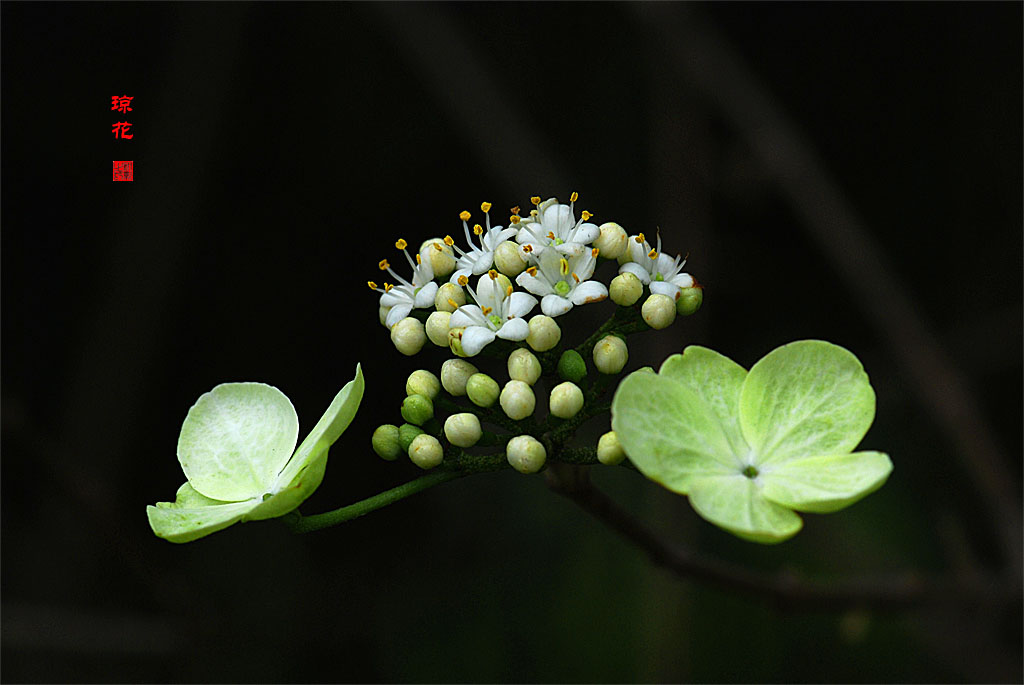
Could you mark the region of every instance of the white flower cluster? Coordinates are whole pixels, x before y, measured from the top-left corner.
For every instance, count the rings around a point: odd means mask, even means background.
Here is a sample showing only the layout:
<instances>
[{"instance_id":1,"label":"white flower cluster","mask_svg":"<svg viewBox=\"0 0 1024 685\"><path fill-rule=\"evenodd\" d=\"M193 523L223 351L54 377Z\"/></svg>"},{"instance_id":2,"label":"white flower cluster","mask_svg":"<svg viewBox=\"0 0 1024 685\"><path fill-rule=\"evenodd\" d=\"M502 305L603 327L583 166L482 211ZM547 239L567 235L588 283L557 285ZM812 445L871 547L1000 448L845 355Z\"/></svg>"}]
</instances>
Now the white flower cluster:
<instances>
[{"instance_id":1,"label":"white flower cluster","mask_svg":"<svg viewBox=\"0 0 1024 685\"><path fill-rule=\"evenodd\" d=\"M381 293L380 316L398 351L414 356L428 340L463 357L472 357L497 338L526 343L542 352L557 318L577 306L611 298L619 305L634 305L647 286L651 296L644 305L643 317L655 329L671 324L683 289L700 288L689 274L680 272L686 260L661 253L660 235L653 249L642 233L631 237L617 223L591 224L592 213L583 210L577 220L575 191L566 205L555 199L530 198L535 208L522 218L518 207L512 208L508 227L491 226L491 203L481 203L485 226L468 224L473 216L466 210L460 214L467 247L459 246L450 235L425 241L413 259L403 238L395 242L414 271L409 281L396 273L386 259L379 261L379 269L388 273L394 282L385 282L382 289L371 280L368 287ZM593 278L599 258L619 260L619 275L611 284L611 289ZM433 309L425 324L411 314L413 309ZM525 319L539 305L541 314Z\"/></svg>"}]
</instances>

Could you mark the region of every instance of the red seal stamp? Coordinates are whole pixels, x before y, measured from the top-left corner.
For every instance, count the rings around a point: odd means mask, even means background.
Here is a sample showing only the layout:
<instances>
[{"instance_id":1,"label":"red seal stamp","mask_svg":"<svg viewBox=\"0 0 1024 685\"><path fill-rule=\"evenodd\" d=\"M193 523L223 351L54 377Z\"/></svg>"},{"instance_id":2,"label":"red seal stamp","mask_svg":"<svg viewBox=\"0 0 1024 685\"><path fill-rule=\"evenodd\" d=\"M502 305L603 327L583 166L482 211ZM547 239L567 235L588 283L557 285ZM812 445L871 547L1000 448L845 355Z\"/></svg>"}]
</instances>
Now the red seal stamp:
<instances>
[{"instance_id":1,"label":"red seal stamp","mask_svg":"<svg viewBox=\"0 0 1024 685\"><path fill-rule=\"evenodd\" d=\"M113 161L113 181L133 181L133 161Z\"/></svg>"}]
</instances>

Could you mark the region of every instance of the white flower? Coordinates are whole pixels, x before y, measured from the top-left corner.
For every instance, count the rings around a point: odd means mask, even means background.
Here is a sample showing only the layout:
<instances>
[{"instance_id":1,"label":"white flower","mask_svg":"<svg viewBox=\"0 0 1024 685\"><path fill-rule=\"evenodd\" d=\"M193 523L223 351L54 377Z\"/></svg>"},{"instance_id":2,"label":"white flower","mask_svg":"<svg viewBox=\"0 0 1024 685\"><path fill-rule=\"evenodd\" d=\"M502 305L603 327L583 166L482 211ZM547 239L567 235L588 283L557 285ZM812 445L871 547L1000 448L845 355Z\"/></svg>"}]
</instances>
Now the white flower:
<instances>
[{"instance_id":1,"label":"white flower","mask_svg":"<svg viewBox=\"0 0 1024 685\"><path fill-rule=\"evenodd\" d=\"M499 244L507 240L517 233L518 229L511 227L503 230L501 226L491 227L489 215L490 203L484 202L480 207L485 214L486 230L477 223L471 231L478 236L481 244L479 248L474 244L467 221L471 216L468 211L464 211L460 214L463 224L466 238L470 247L470 251L465 251L455 245L453 239L449 236L445 237L444 242L459 252L460 256L457 261L456 268L449 281L457 284L460 276L480 275L491 269L494 259L494 253Z\"/></svg>"},{"instance_id":2,"label":"white flower","mask_svg":"<svg viewBox=\"0 0 1024 685\"><path fill-rule=\"evenodd\" d=\"M531 212L531 217L519 222L519 230L515 240L522 246L524 252L537 259L548 247L553 247L559 254L576 256L587 251L585 246L600 236L600 230L598 226L587 221L592 215L586 211L582 212L581 217L577 222L574 213L574 203L578 196L574 191L570 205L559 204L557 200L551 199L542 203L538 196L531 199L538 207L536 215Z\"/></svg>"},{"instance_id":3,"label":"white flower","mask_svg":"<svg viewBox=\"0 0 1024 685\"><path fill-rule=\"evenodd\" d=\"M476 292L470 291L477 304L460 306L452 315L450 321L451 328L464 327L461 340L462 349L467 356L474 356L497 337L513 341L524 341L529 333L529 326L523 317L537 305L537 299L525 293L515 292L510 284L504 290L498 280L498 272L491 270L479 279ZM464 275L462 285L469 290L468 281Z\"/></svg>"},{"instance_id":4,"label":"white flower","mask_svg":"<svg viewBox=\"0 0 1024 685\"><path fill-rule=\"evenodd\" d=\"M694 279L687 273L680 273L687 260L677 255L674 259L662 252L660 234L658 235L656 248L652 248L645 238L644 233L630 238L628 249L630 261L620 266L619 273L629 272L638 277L644 284L649 286L652 293L666 295L675 301L681 289L694 286Z\"/></svg>"},{"instance_id":5,"label":"white flower","mask_svg":"<svg viewBox=\"0 0 1024 685\"><path fill-rule=\"evenodd\" d=\"M415 262L406 250L407 242L400 238L395 244L396 248L402 250L413 269L412 283L408 282L392 270L386 258L377 264L380 270L388 272L400 284L396 285L385 282L382 290L374 281L368 281L368 287L382 293L380 303L381 307L389 307L384 324L390 329L399 321L407 317L413 308L427 308L433 306L438 286L433 280L433 271L429 255L423 254L431 247L425 246L416 256Z\"/></svg>"},{"instance_id":6,"label":"white flower","mask_svg":"<svg viewBox=\"0 0 1024 685\"><path fill-rule=\"evenodd\" d=\"M517 283L527 290L536 295L542 296L541 307L544 314L550 317L558 316L567 312L574 306L603 300L609 295L606 287L600 282L587 280L592 276L596 266L597 248L574 255L565 256L556 250L546 250L540 254L538 266L532 266L517 277Z\"/></svg>"}]
</instances>

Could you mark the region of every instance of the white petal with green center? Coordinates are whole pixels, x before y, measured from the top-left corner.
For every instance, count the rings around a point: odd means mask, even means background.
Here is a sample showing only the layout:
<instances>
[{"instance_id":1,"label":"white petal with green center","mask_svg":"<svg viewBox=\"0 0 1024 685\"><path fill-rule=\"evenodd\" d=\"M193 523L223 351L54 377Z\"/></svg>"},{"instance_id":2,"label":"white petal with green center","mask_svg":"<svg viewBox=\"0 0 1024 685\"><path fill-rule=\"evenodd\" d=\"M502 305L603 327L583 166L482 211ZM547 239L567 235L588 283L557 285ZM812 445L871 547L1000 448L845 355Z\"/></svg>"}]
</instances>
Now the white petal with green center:
<instances>
[{"instance_id":1,"label":"white petal with green center","mask_svg":"<svg viewBox=\"0 0 1024 685\"><path fill-rule=\"evenodd\" d=\"M291 455L298 436L298 419L294 408L286 396L274 387L259 383L229 383L220 385L202 396L189 411L181 430L177 450L178 457L189 483L200 493L214 499L235 502L261 496L270 489Z\"/></svg>"},{"instance_id":2,"label":"white petal with green center","mask_svg":"<svg viewBox=\"0 0 1024 685\"><path fill-rule=\"evenodd\" d=\"M147 506L147 517L152 529L157 536L178 543L188 542L221 530L241 520L245 515L259 506L259 501L255 499L239 502L222 502L208 498L194 490L189 483L185 483L178 491L175 502L171 503L163 502Z\"/></svg>"},{"instance_id":3,"label":"white petal with green center","mask_svg":"<svg viewBox=\"0 0 1024 685\"><path fill-rule=\"evenodd\" d=\"M740 420L744 436L752 448L758 465L782 462L797 457L848 452L860 442L873 420L875 409L875 396L862 366L855 356L844 348L822 341L808 340L791 343L775 349L755 364L744 383L740 399Z\"/></svg>"},{"instance_id":4,"label":"white petal with green center","mask_svg":"<svg viewBox=\"0 0 1024 685\"><path fill-rule=\"evenodd\" d=\"M847 506L876 490L885 482L892 470L891 462L887 454L871 451L846 454L796 458L780 463L767 466L761 470L759 479L763 484L763 495L768 500L799 511L818 513L834 512Z\"/></svg>"},{"instance_id":5,"label":"white petal with green center","mask_svg":"<svg viewBox=\"0 0 1024 685\"><path fill-rule=\"evenodd\" d=\"M767 500L762 494L758 481L739 474L694 479L690 487L689 497L691 505L705 519L744 539L762 543L774 543L783 541L796 534L802 528L802 519L791 510Z\"/></svg>"}]
</instances>

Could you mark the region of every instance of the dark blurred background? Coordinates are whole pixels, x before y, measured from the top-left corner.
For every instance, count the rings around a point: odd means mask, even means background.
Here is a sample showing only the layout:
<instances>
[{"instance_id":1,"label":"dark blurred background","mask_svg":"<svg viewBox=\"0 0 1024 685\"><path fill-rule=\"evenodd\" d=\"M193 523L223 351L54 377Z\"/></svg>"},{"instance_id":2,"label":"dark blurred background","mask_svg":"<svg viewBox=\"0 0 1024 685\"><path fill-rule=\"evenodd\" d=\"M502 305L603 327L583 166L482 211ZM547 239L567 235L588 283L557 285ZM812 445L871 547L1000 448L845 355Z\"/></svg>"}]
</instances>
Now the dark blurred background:
<instances>
[{"instance_id":1,"label":"dark blurred background","mask_svg":"<svg viewBox=\"0 0 1024 685\"><path fill-rule=\"evenodd\" d=\"M1021 604L800 612L678 579L534 478L506 472L457 481L340 527L296 537L275 521L245 524L181 547L152 536L144 505L172 498L184 478L174 455L180 424L195 398L221 381L260 380L290 396L307 431L361 360L369 386L356 421L332 451L325 482L302 509L311 514L355 501L419 475L409 462L384 463L368 447L376 424L397 421L405 376L419 366L438 370L442 354L400 358L377 320L377 296L364 286L399 236L412 243L461 230L457 213L488 199L503 213L532 196L581 194L580 208L651 236L659 226L668 252L690 253L689 269L707 288L700 313L632 343L630 368L657 362L691 342L710 346L748 367L776 345L819 337L844 345L862 359L878 394L878 416L863 445L890 452L896 469L886 487L841 514L805 517L804 532L771 548L741 542L698 518L687 503L625 469L594 469L595 482L647 524L700 553L770 572L788 570L817 580L912 569L929 576L1020 579L1022 271L1022 4L111 4L5 3L2 7L2 678L6 681L1021 681ZM584 308L575 322L596 326L613 308L609 303ZM111 161L131 159L135 182L112 183ZM112 94L134 96L128 117L109 110ZM112 123L132 121L132 140L113 140ZM579 436L591 441L608 427L593 424Z\"/></svg>"}]
</instances>

